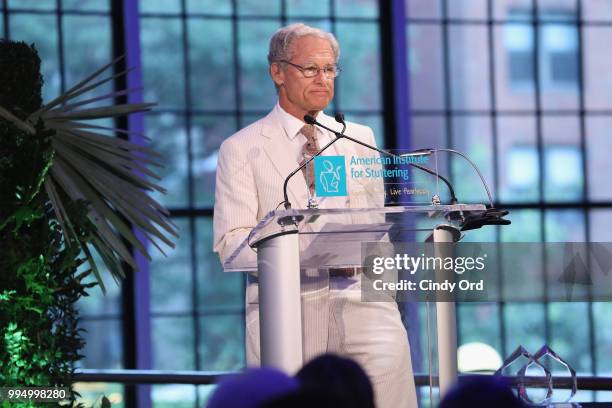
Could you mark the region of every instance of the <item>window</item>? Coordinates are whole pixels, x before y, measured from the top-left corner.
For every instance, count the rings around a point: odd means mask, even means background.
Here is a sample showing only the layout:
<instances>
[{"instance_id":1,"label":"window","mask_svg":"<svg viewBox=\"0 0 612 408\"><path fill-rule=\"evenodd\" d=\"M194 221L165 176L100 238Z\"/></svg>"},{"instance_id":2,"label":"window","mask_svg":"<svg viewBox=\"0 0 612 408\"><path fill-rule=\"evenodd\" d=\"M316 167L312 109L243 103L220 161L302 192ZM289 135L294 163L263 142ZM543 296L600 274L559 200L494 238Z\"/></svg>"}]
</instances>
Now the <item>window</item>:
<instances>
[{"instance_id":1,"label":"window","mask_svg":"<svg viewBox=\"0 0 612 408\"><path fill-rule=\"evenodd\" d=\"M408 64L412 145L417 148L435 145L456 148L469 154L483 170L499 207L509 208L512 225L472 232L465 237L470 241L533 242L558 241L605 241L610 239L610 214L612 186L602 174L610 174L610 164L605 153L611 148L610 132L612 99L609 85L612 59L608 57L606 40L612 31L612 5L605 2L552 0L538 1L407 0L407 21ZM533 303L459 304L458 309L459 344L478 342L491 346L504 358L520 344L531 350L547 343L573 365L579 373L604 374L609 357L610 335L602 324L606 309L599 303ZM450 159L440 165L442 173L450 174L460 201L484 202L483 191L474 187L478 181L459 160ZM579 401L594 401L596 394L588 392L579 395Z\"/></svg>"},{"instance_id":2,"label":"window","mask_svg":"<svg viewBox=\"0 0 612 408\"><path fill-rule=\"evenodd\" d=\"M469 233L470 240L529 241L611 240L612 236L612 161L608 158L612 147L612 55L608 51L612 30L612 4L603 1L405 0L408 89L392 89L408 93L409 136L412 148L435 146L456 148L469 154L482 169L499 206L510 208L513 225ZM334 31L341 43L343 71L337 82L337 97L331 111L343 111L349 120L372 125L380 141L385 140L383 132L386 117L380 89L394 78L381 70L381 27L388 26L376 0L270 0L141 0L139 4L140 42L145 100L160 103L145 119L146 132L167 165L160 172L169 195L155 197L169 207L174 221L181 227L181 239L166 258L152 249L154 259L149 268L153 369L235 370L243 367L243 276L223 273L216 254L212 253L212 210L217 151L221 142L232 133L266 114L275 102L274 88L267 74L266 50L269 37L280 26L297 20ZM467 304L459 306L459 341L487 343L505 357L520 343L533 349L547 342L582 373L608 374L612 355L610 334L605 329L610 307L604 303L538 304ZM2 36L36 43L43 63L46 101L78 79L112 59L113 41L121 42L119 25L109 0L0 0ZM109 283L109 294L103 298L97 289L80 304L88 340L84 368L123 368L125 357L133 351L122 347L134 333L124 332L121 290ZM439 172L449 175L462 202L483 202L484 193L471 169L459 160L440 158ZM211 387L166 385L151 387L155 405L203 406ZM415 371L425 372L426 338L412 339ZM124 388L115 384L103 384L98 392L90 383L91 397L103 392L121 397ZM421 305L407 313L425 334L426 312Z\"/></svg>"},{"instance_id":3,"label":"window","mask_svg":"<svg viewBox=\"0 0 612 408\"><path fill-rule=\"evenodd\" d=\"M576 87L578 83L578 40L577 29L575 25L575 13L568 11L559 11L545 10L537 22L538 36L537 40L538 50L537 62L539 69L539 80L543 89L559 89ZM509 80L512 87L517 88L533 86L535 79L535 64L536 60L534 55L536 42L534 27L531 22L521 22L519 23L508 23L505 28L504 38L508 56L508 64ZM512 10L509 14L509 20L522 20L529 16L526 11Z\"/></svg>"}]
</instances>

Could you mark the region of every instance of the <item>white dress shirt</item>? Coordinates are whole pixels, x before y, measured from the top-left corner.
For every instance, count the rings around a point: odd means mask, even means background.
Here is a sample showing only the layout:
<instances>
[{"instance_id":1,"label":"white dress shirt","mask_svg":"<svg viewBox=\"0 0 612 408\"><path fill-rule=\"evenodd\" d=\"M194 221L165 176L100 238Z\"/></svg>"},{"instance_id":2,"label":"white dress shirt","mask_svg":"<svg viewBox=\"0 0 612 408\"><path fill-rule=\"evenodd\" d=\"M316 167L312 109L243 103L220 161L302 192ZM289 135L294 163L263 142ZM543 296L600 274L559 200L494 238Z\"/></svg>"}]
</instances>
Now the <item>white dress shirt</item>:
<instances>
[{"instance_id":1,"label":"white dress shirt","mask_svg":"<svg viewBox=\"0 0 612 408\"><path fill-rule=\"evenodd\" d=\"M275 108L286 136L290 141L292 157L295 157L296 163L296 167L298 167L303 158L302 153L304 144L306 143L306 137L300 132L305 123L301 120L288 113L277 103ZM315 197L319 208L342 208L347 207L348 196L340 196L336 197ZM333 140L334 136L329 131L322 129L315 125L318 145L321 148ZM333 144L320 155L330 156L339 155ZM296 173L295 177L299 176Z\"/></svg>"}]
</instances>

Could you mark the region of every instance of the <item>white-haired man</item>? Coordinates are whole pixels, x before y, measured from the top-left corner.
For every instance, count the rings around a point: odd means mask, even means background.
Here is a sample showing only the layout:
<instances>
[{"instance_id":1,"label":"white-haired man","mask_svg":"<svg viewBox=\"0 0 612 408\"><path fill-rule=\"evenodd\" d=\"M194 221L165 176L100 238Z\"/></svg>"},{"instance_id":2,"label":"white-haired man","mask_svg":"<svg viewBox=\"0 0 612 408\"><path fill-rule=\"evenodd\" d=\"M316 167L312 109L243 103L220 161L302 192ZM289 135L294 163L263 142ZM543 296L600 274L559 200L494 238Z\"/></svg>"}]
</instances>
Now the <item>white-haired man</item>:
<instances>
[{"instance_id":1,"label":"white-haired man","mask_svg":"<svg viewBox=\"0 0 612 408\"><path fill-rule=\"evenodd\" d=\"M338 73L339 45L332 34L300 23L287 26L277 31L271 39L268 58L270 74L278 93L278 103L267 116L241 130L224 141L219 151L214 216L214 249L224 261L245 238L258 221L283 200L283 181L306 157L332 139L333 135L303 122L304 115L309 114L328 127L337 128L337 122L322 112L334 97L334 81ZM349 356L361 364L373 382L378 408L416 407L416 396L406 332L402 324L395 302L362 302L358 288L359 276L347 276L343 269L331 270L325 287L302 289L304 347L303 351L306 362L321 353L331 352ZM250 366L259 364L259 328L256 278L250 277L247 288L246 333L247 362ZM380 206L382 197L369 194L364 183L347 178L349 195L345 197L326 197L317 199L320 208L352 207L357 208ZM314 190L312 172L306 169L303 175L297 175L289 182L289 197L294 208L304 208ZM371 156L372 152L353 142L341 140L324 153L330 155ZM348 122L346 134L370 144L376 144L371 128Z\"/></svg>"}]
</instances>

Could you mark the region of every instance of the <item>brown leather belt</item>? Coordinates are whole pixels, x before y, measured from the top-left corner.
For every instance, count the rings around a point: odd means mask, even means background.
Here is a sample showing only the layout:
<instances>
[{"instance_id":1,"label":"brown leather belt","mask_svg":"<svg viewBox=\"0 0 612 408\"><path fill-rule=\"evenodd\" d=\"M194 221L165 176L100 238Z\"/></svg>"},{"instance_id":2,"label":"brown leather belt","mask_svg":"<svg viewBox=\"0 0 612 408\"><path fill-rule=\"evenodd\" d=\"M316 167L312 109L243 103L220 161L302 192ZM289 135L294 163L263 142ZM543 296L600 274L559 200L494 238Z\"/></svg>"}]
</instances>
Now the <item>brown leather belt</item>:
<instances>
[{"instance_id":1,"label":"brown leather belt","mask_svg":"<svg viewBox=\"0 0 612 408\"><path fill-rule=\"evenodd\" d=\"M361 267L346 267L342 268L329 268L329 276L332 277L346 277L346 278L355 276L363 272L363 268Z\"/></svg>"}]
</instances>

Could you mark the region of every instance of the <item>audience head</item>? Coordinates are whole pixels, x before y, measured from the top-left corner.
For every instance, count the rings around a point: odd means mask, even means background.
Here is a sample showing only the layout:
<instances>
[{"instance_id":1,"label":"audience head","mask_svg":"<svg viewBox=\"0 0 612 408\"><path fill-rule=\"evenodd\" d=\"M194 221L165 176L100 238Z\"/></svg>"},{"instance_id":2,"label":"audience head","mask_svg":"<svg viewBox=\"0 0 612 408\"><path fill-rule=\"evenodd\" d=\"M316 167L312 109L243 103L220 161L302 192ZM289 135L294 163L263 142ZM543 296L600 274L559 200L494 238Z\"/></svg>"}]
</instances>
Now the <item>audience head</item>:
<instances>
[{"instance_id":1,"label":"audience head","mask_svg":"<svg viewBox=\"0 0 612 408\"><path fill-rule=\"evenodd\" d=\"M500 378L488 375L475 375L463 379L451 389L443 399L438 408L457 408L461 407L480 408L522 408L525 406L506 384Z\"/></svg>"},{"instance_id":2,"label":"audience head","mask_svg":"<svg viewBox=\"0 0 612 408\"><path fill-rule=\"evenodd\" d=\"M335 406L365 408L374 408L374 392L370 381L364 370L354 361L350 359L331 354L324 354L310 361L298 372L297 376L302 390L309 392L314 392L325 393L334 398L340 401L340 405L336 404Z\"/></svg>"},{"instance_id":3,"label":"audience head","mask_svg":"<svg viewBox=\"0 0 612 408\"><path fill-rule=\"evenodd\" d=\"M219 382L218 386L211 397L207 405L208 408L254 408L259 407L264 403L275 398L298 389L298 384L297 380L288 376L284 373L278 370L271 368L260 368L256 369L250 369L243 373L229 377Z\"/></svg>"}]
</instances>

